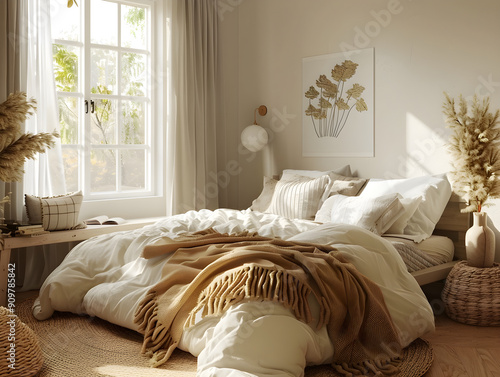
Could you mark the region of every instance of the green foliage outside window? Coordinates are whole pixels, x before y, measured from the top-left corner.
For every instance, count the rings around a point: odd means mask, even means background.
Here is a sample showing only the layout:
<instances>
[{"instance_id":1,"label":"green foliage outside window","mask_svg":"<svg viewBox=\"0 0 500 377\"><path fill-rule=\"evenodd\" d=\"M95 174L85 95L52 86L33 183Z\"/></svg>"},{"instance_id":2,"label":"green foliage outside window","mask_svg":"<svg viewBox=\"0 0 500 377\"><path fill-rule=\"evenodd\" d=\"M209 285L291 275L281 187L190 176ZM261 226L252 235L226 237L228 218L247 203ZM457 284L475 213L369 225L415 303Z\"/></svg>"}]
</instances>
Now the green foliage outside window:
<instances>
[{"instance_id":1,"label":"green foliage outside window","mask_svg":"<svg viewBox=\"0 0 500 377\"><path fill-rule=\"evenodd\" d=\"M60 44L53 44L53 57L56 88L59 92L78 92L78 55L68 46ZM122 76L123 94L129 96L145 96L145 82L140 79L146 68L146 61L141 54L131 53L124 53L122 59ZM140 134L141 126L141 111L140 104L134 103L134 105L122 106L122 130L121 141L126 144L140 144L144 142ZM110 128L114 125L109 122L112 117L112 99L101 98L96 102L95 111L92 117L92 121L100 133L101 144L111 144L109 137ZM78 115L75 108L69 106L67 101L60 101L60 127L61 143L66 144L74 144L78 130L74 123L78 121ZM125 7L127 11L124 18L130 27L130 31L135 37L144 33L145 25L145 9L137 7ZM99 83L91 88L91 93L102 95L114 94L110 86L117 83L109 83L103 84ZM104 76L105 64L92 68L100 70L98 76ZM102 56L104 62L111 61L109 56Z\"/></svg>"}]
</instances>

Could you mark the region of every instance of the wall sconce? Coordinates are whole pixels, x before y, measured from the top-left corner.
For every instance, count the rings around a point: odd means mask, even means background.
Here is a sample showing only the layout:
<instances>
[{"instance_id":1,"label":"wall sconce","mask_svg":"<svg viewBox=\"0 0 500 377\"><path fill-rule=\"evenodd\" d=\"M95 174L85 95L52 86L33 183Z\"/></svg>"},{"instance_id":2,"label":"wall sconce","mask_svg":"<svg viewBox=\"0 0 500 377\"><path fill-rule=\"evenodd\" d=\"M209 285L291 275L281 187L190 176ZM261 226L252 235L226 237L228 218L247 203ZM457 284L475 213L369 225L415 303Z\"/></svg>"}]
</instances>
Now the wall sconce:
<instances>
[{"instance_id":1,"label":"wall sconce","mask_svg":"<svg viewBox=\"0 0 500 377\"><path fill-rule=\"evenodd\" d=\"M241 137L241 141L244 147L253 152L256 152L262 149L268 142L269 137L267 131L262 127L257 124L256 116L258 112L262 116L267 115L267 106L262 105L255 109L254 114L254 124L246 127L242 132Z\"/></svg>"}]
</instances>

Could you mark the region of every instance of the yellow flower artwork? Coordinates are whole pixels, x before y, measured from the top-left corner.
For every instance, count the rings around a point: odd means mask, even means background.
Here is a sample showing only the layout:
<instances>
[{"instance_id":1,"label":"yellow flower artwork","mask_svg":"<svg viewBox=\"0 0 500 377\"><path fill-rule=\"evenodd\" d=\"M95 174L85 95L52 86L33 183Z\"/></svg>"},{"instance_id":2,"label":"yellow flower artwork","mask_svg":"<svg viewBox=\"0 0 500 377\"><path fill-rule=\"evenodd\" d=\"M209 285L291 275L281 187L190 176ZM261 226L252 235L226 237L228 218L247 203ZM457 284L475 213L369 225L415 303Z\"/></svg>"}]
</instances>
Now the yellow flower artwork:
<instances>
[{"instance_id":1,"label":"yellow flower artwork","mask_svg":"<svg viewBox=\"0 0 500 377\"><path fill-rule=\"evenodd\" d=\"M305 92L305 96L309 101L309 105L305 112L306 116L310 116L317 137L333 137L337 138L347 123L350 113L353 108L360 112L368 110L367 104L361 96L365 88L357 83L354 83L351 88L346 90L346 82L355 75L358 64L346 59L342 64L335 65L331 72L331 79L322 73L316 81L316 85L319 91L313 85Z\"/></svg>"},{"instance_id":2,"label":"yellow flower artwork","mask_svg":"<svg viewBox=\"0 0 500 377\"><path fill-rule=\"evenodd\" d=\"M373 156L373 75L373 49L356 50L351 54L337 53L307 58L303 58L303 112L302 116L303 136L303 156L356 156L363 157Z\"/></svg>"}]
</instances>

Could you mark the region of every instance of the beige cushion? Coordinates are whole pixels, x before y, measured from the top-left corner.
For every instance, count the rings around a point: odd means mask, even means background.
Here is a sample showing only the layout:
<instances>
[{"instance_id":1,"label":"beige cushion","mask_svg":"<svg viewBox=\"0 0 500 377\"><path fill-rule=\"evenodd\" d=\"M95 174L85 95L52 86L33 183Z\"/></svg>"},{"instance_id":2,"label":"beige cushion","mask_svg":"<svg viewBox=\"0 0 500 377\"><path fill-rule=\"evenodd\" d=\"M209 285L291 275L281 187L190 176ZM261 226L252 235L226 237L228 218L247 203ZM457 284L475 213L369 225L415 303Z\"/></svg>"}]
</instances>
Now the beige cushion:
<instances>
[{"instance_id":1,"label":"beige cushion","mask_svg":"<svg viewBox=\"0 0 500 377\"><path fill-rule=\"evenodd\" d=\"M266 212L294 219L313 219L317 211L327 196L331 185L330 177L327 174L315 179L298 175L287 180L281 180L276 183L276 187L269 207Z\"/></svg>"},{"instance_id":2,"label":"beige cushion","mask_svg":"<svg viewBox=\"0 0 500 377\"><path fill-rule=\"evenodd\" d=\"M284 169L281 179L283 181L294 179L298 176L302 176L310 178L317 178L325 175L329 175L333 183L329 195L337 194L337 193L350 196L357 195L368 180L349 176L351 175L350 166L347 165L338 169L329 171L303 170ZM249 209L256 211L265 212L270 205L276 184L279 180L268 177L264 177L263 188L260 195L252 203Z\"/></svg>"},{"instance_id":3,"label":"beige cushion","mask_svg":"<svg viewBox=\"0 0 500 377\"><path fill-rule=\"evenodd\" d=\"M27 213L29 224L42 224L44 229L49 231L71 229L80 227L79 219L79 214L83 198L82 191L59 196L47 197L40 197L29 195L25 195L25 202Z\"/></svg>"},{"instance_id":4,"label":"beige cushion","mask_svg":"<svg viewBox=\"0 0 500 377\"><path fill-rule=\"evenodd\" d=\"M276 185L278 180L268 177L264 176L263 184L263 188L261 193L252 203L250 209L255 211L264 212L267 210L271 202Z\"/></svg>"},{"instance_id":5,"label":"beige cushion","mask_svg":"<svg viewBox=\"0 0 500 377\"><path fill-rule=\"evenodd\" d=\"M349 177L337 174L331 172L327 175L329 175L333 183L330 190L330 195L341 194L347 196L356 196L362 189L368 180L366 179L354 177Z\"/></svg>"}]
</instances>

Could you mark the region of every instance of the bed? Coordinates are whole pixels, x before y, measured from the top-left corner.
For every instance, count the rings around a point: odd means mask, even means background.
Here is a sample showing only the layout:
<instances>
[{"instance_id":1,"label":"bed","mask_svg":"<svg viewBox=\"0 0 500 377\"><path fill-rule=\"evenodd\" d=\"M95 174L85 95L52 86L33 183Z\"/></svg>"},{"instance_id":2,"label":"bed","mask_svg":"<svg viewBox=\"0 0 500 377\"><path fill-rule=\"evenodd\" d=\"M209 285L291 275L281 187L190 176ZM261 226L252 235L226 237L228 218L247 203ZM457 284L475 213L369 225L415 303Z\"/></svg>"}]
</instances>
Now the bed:
<instances>
[{"instance_id":1,"label":"bed","mask_svg":"<svg viewBox=\"0 0 500 377\"><path fill-rule=\"evenodd\" d=\"M400 180L365 180L353 177L345 167L328 172L286 170L280 179L265 178L261 195L245 210L225 209L192 211L166 218L141 229L98 236L77 245L60 265L46 280L33 307L33 315L40 320L48 319L56 310L95 316L144 334L143 352L149 355L153 366L165 364L174 349L179 348L198 357L198 376L302 376L306 365L331 364L336 372L347 375L354 370L367 374L378 372L389 375L394 372L401 349L434 328L433 312L414 275L426 270L453 263L453 240L446 236L433 234L451 196L451 187L445 175L431 176ZM422 275L424 280L438 279L444 272Z\"/></svg>"}]
</instances>

